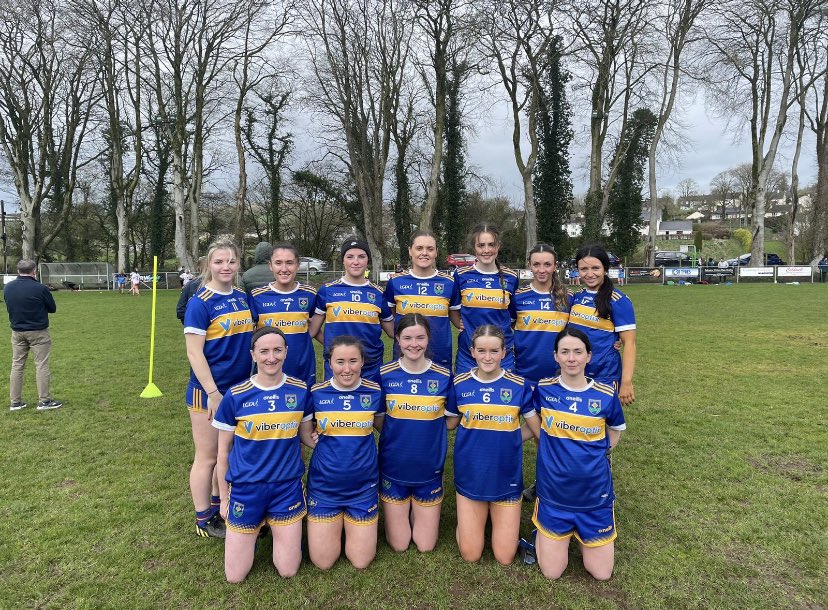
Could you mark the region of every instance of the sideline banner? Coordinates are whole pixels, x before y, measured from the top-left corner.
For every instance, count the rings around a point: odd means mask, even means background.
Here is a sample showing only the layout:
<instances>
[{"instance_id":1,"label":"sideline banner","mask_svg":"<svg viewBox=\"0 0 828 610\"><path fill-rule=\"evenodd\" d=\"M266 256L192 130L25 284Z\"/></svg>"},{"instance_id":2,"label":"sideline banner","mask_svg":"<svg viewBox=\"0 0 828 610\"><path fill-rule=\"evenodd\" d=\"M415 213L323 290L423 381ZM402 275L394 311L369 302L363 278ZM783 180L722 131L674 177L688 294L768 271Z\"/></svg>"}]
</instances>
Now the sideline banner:
<instances>
[{"instance_id":1,"label":"sideline banner","mask_svg":"<svg viewBox=\"0 0 828 610\"><path fill-rule=\"evenodd\" d=\"M735 267L704 267L702 270L702 275L704 279L731 279L735 277Z\"/></svg>"},{"instance_id":2,"label":"sideline banner","mask_svg":"<svg viewBox=\"0 0 828 610\"><path fill-rule=\"evenodd\" d=\"M742 277L774 277L774 267L739 267L739 275Z\"/></svg>"},{"instance_id":3,"label":"sideline banner","mask_svg":"<svg viewBox=\"0 0 828 610\"><path fill-rule=\"evenodd\" d=\"M666 278L677 278L681 279L694 278L699 278L699 268L688 268L684 267L672 268L668 267L664 269L664 274Z\"/></svg>"},{"instance_id":4,"label":"sideline banner","mask_svg":"<svg viewBox=\"0 0 828 610\"><path fill-rule=\"evenodd\" d=\"M812 277L812 268L809 266L791 266L783 267L781 266L777 268L777 277Z\"/></svg>"}]
</instances>

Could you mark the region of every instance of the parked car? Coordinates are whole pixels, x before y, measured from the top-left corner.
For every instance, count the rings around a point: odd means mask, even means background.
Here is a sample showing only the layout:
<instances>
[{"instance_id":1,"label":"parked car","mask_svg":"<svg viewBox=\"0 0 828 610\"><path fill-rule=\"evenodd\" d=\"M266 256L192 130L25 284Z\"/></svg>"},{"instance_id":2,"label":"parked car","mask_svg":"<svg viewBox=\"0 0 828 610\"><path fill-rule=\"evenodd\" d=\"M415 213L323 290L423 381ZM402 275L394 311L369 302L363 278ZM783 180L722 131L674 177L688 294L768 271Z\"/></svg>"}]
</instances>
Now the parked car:
<instances>
[{"instance_id":1,"label":"parked car","mask_svg":"<svg viewBox=\"0 0 828 610\"><path fill-rule=\"evenodd\" d=\"M321 272L327 271L327 263L319 259L311 257L299 257L299 265L298 274L310 274L314 275Z\"/></svg>"},{"instance_id":2,"label":"parked car","mask_svg":"<svg viewBox=\"0 0 828 610\"><path fill-rule=\"evenodd\" d=\"M679 267L690 266L692 263L691 258L688 253L677 251L658 251L655 255L655 266L672 267Z\"/></svg>"},{"instance_id":3,"label":"parked car","mask_svg":"<svg viewBox=\"0 0 828 610\"><path fill-rule=\"evenodd\" d=\"M464 267L473 265L476 261L476 256L469 254L462 253L458 254L449 254L446 261L449 269L455 269L459 267Z\"/></svg>"},{"instance_id":4,"label":"parked car","mask_svg":"<svg viewBox=\"0 0 828 610\"><path fill-rule=\"evenodd\" d=\"M609 257L610 267L615 268L620 267L622 263L621 258L617 256L613 253L607 250L608 259ZM570 267L574 269L576 266L576 261L573 257L570 261Z\"/></svg>"},{"instance_id":5,"label":"parked car","mask_svg":"<svg viewBox=\"0 0 828 610\"><path fill-rule=\"evenodd\" d=\"M748 265L751 260L751 253L747 253L736 258L727 260L726 263L732 267ZM765 265L778 266L787 264L776 254L772 253L765 253Z\"/></svg>"}]
</instances>

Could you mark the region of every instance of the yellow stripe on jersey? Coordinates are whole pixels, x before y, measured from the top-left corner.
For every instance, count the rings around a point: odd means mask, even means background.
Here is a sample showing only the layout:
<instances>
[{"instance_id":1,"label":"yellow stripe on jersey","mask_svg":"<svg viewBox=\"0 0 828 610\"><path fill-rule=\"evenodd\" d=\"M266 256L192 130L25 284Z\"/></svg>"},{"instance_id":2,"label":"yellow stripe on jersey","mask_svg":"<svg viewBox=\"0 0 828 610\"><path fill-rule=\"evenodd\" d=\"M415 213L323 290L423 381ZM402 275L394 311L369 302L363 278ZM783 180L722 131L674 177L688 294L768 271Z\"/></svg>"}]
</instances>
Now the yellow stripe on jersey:
<instances>
[{"instance_id":1,"label":"yellow stripe on jersey","mask_svg":"<svg viewBox=\"0 0 828 610\"><path fill-rule=\"evenodd\" d=\"M519 409L512 406L484 404L469 404L460 406L461 424L464 428L471 429L501 431L514 431L519 429L520 425Z\"/></svg>"},{"instance_id":2,"label":"yellow stripe on jersey","mask_svg":"<svg viewBox=\"0 0 828 610\"><path fill-rule=\"evenodd\" d=\"M345 304L337 303L328 305L326 311L326 323L349 322L355 322L371 324L375 324L379 322L379 315L381 310L378 306L355 302Z\"/></svg>"},{"instance_id":3,"label":"yellow stripe on jersey","mask_svg":"<svg viewBox=\"0 0 828 610\"><path fill-rule=\"evenodd\" d=\"M316 430L320 435L337 436L367 436L373 434L373 420L375 415L373 411L354 411L350 412L336 411L330 411L326 412L317 412L315 416L317 421L317 426Z\"/></svg>"},{"instance_id":4,"label":"yellow stripe on jersey","mask_svg":"<svg viewBox=\"0 0 828 610\"><path fill-rule=\"evenodd\" d=\"M419 420L424 420L429 421L438 419L444 415L445 398L437 396L425 396L405 394L386 394L386 415L396 419Z\"/></svg>"},{"instance_id":5,"label":"yellow stripe on jersey","mask_svg":"<svg viewBox=\"0 0 828 610\"><path fill-rule=\"evenodd\" d=\"M236 395L253 388L253 383L249 380L240 383L235 386L231 387L230 391L232 395Z\"/></svg>"},{"instance_id":6,"label":"yellow stripe on jersey","mask_svg":"<svg viewBox=\"0 0 828 610\"><path fill-rule=\"evenodd\" d=\"M427 316L446 315L449 309L449 301L448 297L443 297L419 295L400 295L395 297L396 315L403 315L409 313L419 313Z\"/></svg>"},{"instance_id":7,"label":"yellow stripe on jersey","mask_svg":"<svg viewBox=\"0 0 828 610\"><path fill-rule=\"evenodd\" d=\"M302 388L303 389L307 389L307 384L303 381L294 377L286 376L285 379L285 383L291 385Z\"/></svg>"},{"instance_id":8,"label":"yellow stripe on jersey","mask_svg":"<svg viewBox=\"0 0 828 610\"><path fill-rule=\"evenodd\" d=\"M515 331L549 331L550 327L563 328L567 323L569 319L569 313L556 311L538 311L520 311L517 316L515 327Z\"/></svg>"},{"instance_id":9,"label":"yellow stripe on jersey","mask_svg":"<svg viewBox=\"0 0 828 610\"><path fill-rule=\"evenodd\" d=\"M249 309L242 311L235 311L220 315L211 322L207 330L206 337L207 341L218 339L235 334L251 332L255 330L253 321Z\"/></svg>"},{"instance_id":10,"label":"yellow stripe on jersey","mask_svg":"<svg viewBox=\"0 0 828 610\"><path fill-rule=\"evenodd\" d=\"M200 299L206 302L214 293L211 289L207 288L205 288L201 293L197 295Z\"/></svg>"},{"instance_id":11,"label":"yellow stripe on jersey","mask_svg":"<svg viewBox=\"0 0 828 610\"><path fill-rule=\"evenodd\" d=\"M593 389L597 390L610 396L614 396L615 390L613 386L595 381L593 384Z\"/></svg>"},{"instance_id":12,"label":"yellow stripe on jersey","mask_svg":"<svg viewBox=\"0 0 828 610\"><path fill-rule=\"evenodd\" d=\"M592 328L609 332L613 332L615 327L611 320L599 317L595 308L580 304L576 304L571 308L569 321L578 325L586 326Z\"/></svg>"},{"instance_id":13,"label":"yellow stripe on jersey","mask_svg":"<svg viewBox=\"0 0 828 610\"><path fill-rule=\"evenodd\" d=\"M449 377L451 374L448 368L442 366L432 361L431 368L434 371Z\"/></svg>"},{"instance_id":14,"label":"yellow stripe on jersey","mask_svg":"<svg viewBox=\"0 0 828 610\"><path fill-rule=\"evenodd\" d=\"M400 366L398 361L393 361L381 366L380 371L382 373L386 373L395 370Z\"/></svg>"},{"instance_id":15,"label":"yellow stripe on jersey","mask_svg":"<svg viewBox=\"0 0 828 610\"><path fill-rule=\"evenodd\" d=\"M544 408L541 411L541 426L543 431L553 437L590 442L605 439L605 419L592 417Z\"/></svg>"},{"instance_id":16,"label":"yellow stripe on jersey","mask_svg":"<svg viewBox=\"0 0 828 610\"><path fill-rule=\"evenodd\" d=\"M510 302L510 294L507 290L498 288L466 288L461 291L461 302L464 307L495 309L507 309Z\"/></svg>"},{"instance_id":17,"label":"yellow stripe on jersey","mask_svg":"<svg viewBox=\"0 0 828 610\"><path fill-rule=\"evenodd\" d=\"M280 312L278 313L265 313L260 315L257 324L257 328L268 326L279 328L285 334L299 334L307 332L308 322L309 317L307 312Z\"/></svg>"},{"instance_id":18,"label":"yellow stripe on jersey","mask_svg":"<svg viewBox=\"0 0 828 610\"><path fill-rule=\"evenodd\" d=\"M241 438L254 441L295 438L298 434L299 424L303 416L303 411L293 412L256 414L238 418L236 424L235 435Z\"/></svg>"},{"instance_id":19,"label":"yellow stripe on jersey","mask_svg":"<svg viewBox=\"0 0 828 610\"><path fill-rule=\"evenodd\" d=\"M524 378L508 371L504 371L504 378L515 382L519 384L523 384L525 380Z\"/></svg>"},{"instance_id":20,"label":"yellow stripe on jersey","mask_svg":"<svg viewBox=\"0 0 828 610\"><path fill-rule=\"evenodd\" d=\"M455 387L458 383L465 381L471 377L471 371L467 371L467 372L457 375L454 379L454 383Z\"/></svg>"}]
</instances>

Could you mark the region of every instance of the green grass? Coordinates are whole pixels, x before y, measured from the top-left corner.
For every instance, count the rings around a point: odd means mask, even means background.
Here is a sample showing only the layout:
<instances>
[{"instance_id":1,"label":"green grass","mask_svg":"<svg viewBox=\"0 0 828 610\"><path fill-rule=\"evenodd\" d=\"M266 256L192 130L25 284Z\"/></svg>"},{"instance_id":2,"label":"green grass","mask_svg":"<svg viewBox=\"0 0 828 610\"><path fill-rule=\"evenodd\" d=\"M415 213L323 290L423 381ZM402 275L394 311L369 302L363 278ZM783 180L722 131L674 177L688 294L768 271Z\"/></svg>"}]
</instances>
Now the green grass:
<instances>
[{"instance_id":1,"label":"green grass","mask_svg":"<svg viewBox=\"0 0 828 610\"><path fill-rule=\"evenodd\" d=\"M825 388L828 381L828 286L756 285L629 288L639 319L637 401L627 412L628 428L614 456L619 534L615 576L607 583L595 583L586 574L574 549L566 576L554 584L543 579L536 567L498 565L488 550L479 566L461 561L453 537L455 510L452 492L447 498L437 551L423 556L413 551L397 555L380 539L377 560L361 573L342 560L327 574L305 562L296 578L282 582L269 564L270 540L260 545L253 571L242 586L224 584L221 542L194 538L187 479L192 450L188 418L183 402L187 366L180 325L173 313L177 292L159 294L155 381L165 396L148 401L137 397L146 383L150 298L93 293L57 293L58 313L53 316L53 394L67 403L61 410L39 414L33 409L12 413L2 408L0 442L3 475L0 529L0 608L245 608L249 607L368 608L811 608L824 607L828 549L828 433ZM27 370L26 399L35 400L33 373ZM526 476L532 478L534 449L527 443ZM7 396L7 378L2 375L0 394ZM0 331L0 341L8 345L8 327ZM8 347L0 360L9 361Z\"/></svg>"}]
</instances>

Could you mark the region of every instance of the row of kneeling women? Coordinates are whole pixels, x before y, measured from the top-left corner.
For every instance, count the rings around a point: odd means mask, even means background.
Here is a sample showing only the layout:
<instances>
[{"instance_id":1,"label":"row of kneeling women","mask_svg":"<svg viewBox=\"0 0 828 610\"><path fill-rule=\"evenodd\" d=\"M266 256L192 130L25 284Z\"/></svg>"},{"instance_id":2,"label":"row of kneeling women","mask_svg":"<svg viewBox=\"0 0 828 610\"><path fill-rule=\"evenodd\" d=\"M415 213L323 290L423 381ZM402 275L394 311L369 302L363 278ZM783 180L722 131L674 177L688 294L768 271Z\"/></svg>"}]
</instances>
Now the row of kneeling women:
<instances>
[{"instance_id":1,"label":"row of kneeling women","mask_svg":"<svg viewBox=\"0 0 828 610\"><path fill-rule=\"evenodd\" d=\"M608 578L612 573L615 529L609 452L625 425L621 405L633 402L632 374L635 358L635 320L629 300L611 285L606 254L600 247L582 248L576 257L586 289L573 296L557 285L554 249L539 243L528 260L535 278L525 289L517 288L516 275L497 264L498 234L488 225L472 233L477 264L452 276L434 271L436 247L433 235L417 234L411 246L411 271L394 276L383 291L363 278L370 256L366 243L354 239L342 244L344 277L317 290L296 282L298 255L290 244L275 244L271 260L274 282L247 295L233 287L239 253L231 243L215 243L208 252L202 287L187 305L184 333L192 372L186 395L196 449L190 480L198 535L225 537L225 568L228 581L242 581L252 566L256 536L265 522L272 528L276 569L285 576L295 573L301 561L302 518L307 514L308 550L313 564L326 570L339 558L343 527L346 557L358 568L368 567L376 551L379 504L383 509L386 538L394 550L405 550L413 540L420 552L434 548L439 529L448 430L457 428L454 447L454 482L457 493L457 541L463 558L475 562L483 553L485 524L491 518L493 555L502 563L512 562L518 545L522 480L522 442L538 438L537 495L533 519L538 530L536 555L544 575L555 578L565 569L571 535L581 542L585 566L597 578ZM312 337L325 343L325 382L316 384ZM395 338L395 360L382 367L382 329ZM450 322L461 330L454 374L451 368ZM300 441L313 449L304 490ZM258 372L250 377L250 356ZM373 437L379 429L379 451Z\"/></svg>"}]
</instances>

